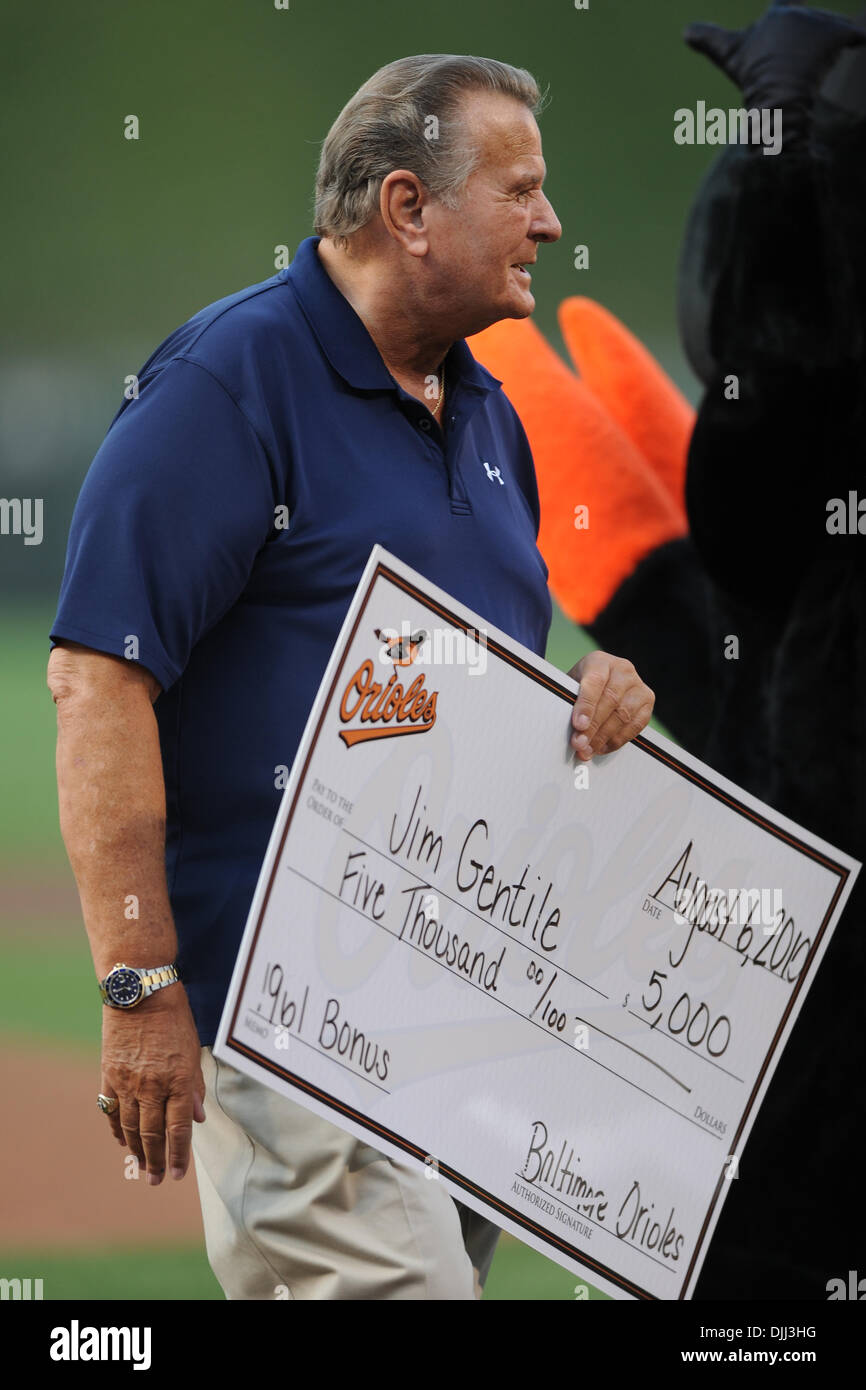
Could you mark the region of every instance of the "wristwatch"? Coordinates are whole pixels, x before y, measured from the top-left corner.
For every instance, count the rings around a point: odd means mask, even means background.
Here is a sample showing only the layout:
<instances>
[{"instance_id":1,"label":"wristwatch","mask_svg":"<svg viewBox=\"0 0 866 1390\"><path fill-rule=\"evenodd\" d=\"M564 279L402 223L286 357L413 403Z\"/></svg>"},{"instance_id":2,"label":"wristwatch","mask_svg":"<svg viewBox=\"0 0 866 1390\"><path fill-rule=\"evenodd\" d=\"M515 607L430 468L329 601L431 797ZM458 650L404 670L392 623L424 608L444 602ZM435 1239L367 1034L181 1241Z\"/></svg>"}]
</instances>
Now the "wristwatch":
<instances>
[{"instance_id":1,"label":"wristwatch","mask_svg":"<svg viewBox=\"0 0 866 1390\"><path fill-rule=\"evenodd\" d=\"M131 967L119 962L99 984L101 996L104 1004L121 1009L131 1009L151 994L180 980L175 964L152 968Z\"/></svg>"}]
</instances>

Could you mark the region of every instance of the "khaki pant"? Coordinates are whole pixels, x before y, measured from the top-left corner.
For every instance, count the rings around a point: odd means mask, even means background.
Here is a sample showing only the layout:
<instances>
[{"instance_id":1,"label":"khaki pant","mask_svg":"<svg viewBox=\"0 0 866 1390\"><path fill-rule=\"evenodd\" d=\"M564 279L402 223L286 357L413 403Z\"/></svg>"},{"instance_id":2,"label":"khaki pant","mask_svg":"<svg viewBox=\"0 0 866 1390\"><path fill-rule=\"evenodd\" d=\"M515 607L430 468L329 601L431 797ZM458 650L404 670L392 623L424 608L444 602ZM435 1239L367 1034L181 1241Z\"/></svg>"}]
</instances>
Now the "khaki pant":
<instances>
[{"instance_id":1,"label":"khaki pant","mask_svg":"<svg viewBox=\"0 0 866 1390\"><path fill-rule=\"evenodd\" d=\"M194 1125L193 1148L209 1262L228 1299L408 1299L467 1300L480 1297L499 1234L498 1227L453 1199L440 1181L385 1155L216 1058L207 1046L202 1053L207 1121Z\"/></svg>"}]
</instances>

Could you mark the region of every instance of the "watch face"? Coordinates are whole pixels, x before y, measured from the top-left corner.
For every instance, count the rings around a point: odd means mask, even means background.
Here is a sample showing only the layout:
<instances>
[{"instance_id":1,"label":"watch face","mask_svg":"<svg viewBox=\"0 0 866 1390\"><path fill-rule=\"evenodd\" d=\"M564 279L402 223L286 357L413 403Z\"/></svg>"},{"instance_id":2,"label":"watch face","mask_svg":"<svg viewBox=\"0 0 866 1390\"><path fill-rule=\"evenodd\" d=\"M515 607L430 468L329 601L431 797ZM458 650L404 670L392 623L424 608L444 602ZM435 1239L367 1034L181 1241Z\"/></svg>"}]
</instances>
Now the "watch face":
<instances>
[{"instance_id":1,"label":"watch face","mask_svg":"<svg viewBox=\"0 0 866 1390\"><path fill-rule=\"evenodd\" d=\"M117 1007L131 1007L141 998L143 987L139 976L134 970L127 968L112 971L107 980L106 991L110 999Z\"/></svg>"}]
</instances>

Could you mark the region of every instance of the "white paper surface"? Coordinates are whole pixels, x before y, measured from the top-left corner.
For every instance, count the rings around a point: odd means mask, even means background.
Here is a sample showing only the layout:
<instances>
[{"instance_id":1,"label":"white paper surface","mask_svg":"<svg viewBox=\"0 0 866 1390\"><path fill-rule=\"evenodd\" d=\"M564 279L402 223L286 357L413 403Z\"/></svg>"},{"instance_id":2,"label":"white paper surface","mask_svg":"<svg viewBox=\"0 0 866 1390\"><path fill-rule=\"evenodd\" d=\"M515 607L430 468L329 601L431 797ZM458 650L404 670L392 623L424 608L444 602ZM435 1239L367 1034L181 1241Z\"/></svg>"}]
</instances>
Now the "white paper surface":
<instances>
[{"instance_id":1,"label":"white paper surface","mask_svg":"<svg viewBox=\"0 0 866 1390\"><path fill-rule=\"evenodd\" d=\"M214 1051L218 1057L447 1185L453 1195L586 1280L618 1298L685 1298L692 1290L760 1100L860 866L761 803L658 734L650 733L586 765L567 742L576 684L378 546L373 551L332 656L295 760L258 884ZM395 665L377 631L422 639L409 665Z\"/></svg>"}]
</instances>

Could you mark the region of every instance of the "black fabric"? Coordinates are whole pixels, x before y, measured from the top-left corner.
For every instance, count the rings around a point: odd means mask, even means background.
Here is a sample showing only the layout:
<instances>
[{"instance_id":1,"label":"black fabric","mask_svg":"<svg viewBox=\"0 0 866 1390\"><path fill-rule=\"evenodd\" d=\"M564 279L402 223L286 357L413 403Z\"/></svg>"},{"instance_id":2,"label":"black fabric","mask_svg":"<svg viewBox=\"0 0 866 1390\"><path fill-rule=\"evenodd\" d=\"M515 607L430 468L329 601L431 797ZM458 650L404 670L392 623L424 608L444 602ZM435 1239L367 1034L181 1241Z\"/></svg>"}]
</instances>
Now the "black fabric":
<instances>
[{"instance_id":1,"label":"black fabric","mask_svg":"<svg viewBox=\"0 0 866 1390\"><path fill-rule=\"evenodd\" d=\"M716 713L712 688L719 631L717 615L712 610L712 594L690 537L672 541L651 551L619 587L607 605L586 629L600 648L629 658L656 694L656 714L684 746L698 756L708 741Z\"/></svg>"},{"instance_id":2,"label":"black fabric","mask_svg":"<svg viewBox=\"0 0 866 1390\"><path fill-rule=\"evenodd\" d=\"M690 222L680 288L680 315L706 387L690 449L686 492L691 538L670 543L645 558L591 627L598 644L630 656L657 695L656 714L686 748L773 807L857 858L866 862L866 534L828 535L827 500L866 490L866 124L823 104L812 152L757 159L726 150L704 183ZM815 979L744 1151L699 1281L695 1298L827 1299L827 1282L863 1265L866 1229L861 1191L866 1102L866 878L864 869ZM725 377L737 376L740 400L724 398ZM725 659L725 636L739 637L739 657ZM692 301L698 319L687 325Z\"/></svg>"},{"instance_id":3,"label":"black fabric","mask_svg":"<svg viewBox=\"0 0 866 1390\"><path fill-rule=\"evenodd\" d=\"M785 145L789 149L809 142L814 101L823 80L844 50L866 44L866 35L857 23L829 11L800 6L795 0L775 0L764 14L743 30L729 30L715 24L701 22L690 24L684 32L685 41L719 67L741 90L745 109L782 110Z\"/></svg>"}]
</instances>

